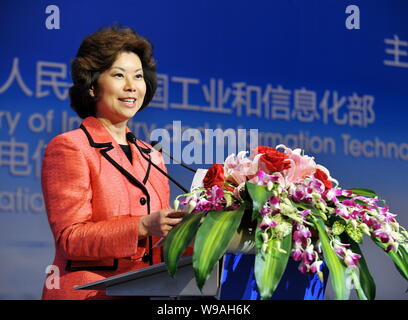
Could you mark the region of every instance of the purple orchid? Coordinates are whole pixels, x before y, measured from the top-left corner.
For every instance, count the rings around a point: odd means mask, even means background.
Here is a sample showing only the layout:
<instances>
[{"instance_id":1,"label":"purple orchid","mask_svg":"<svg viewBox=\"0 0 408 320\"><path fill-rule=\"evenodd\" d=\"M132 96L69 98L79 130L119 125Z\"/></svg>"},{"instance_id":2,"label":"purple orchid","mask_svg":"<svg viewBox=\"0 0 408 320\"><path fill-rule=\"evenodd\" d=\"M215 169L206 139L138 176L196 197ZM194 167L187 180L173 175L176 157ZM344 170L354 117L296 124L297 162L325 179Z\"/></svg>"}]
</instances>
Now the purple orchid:
<instances>
[{"instance_id":1,"label":"purple orchid","mask_svg":"<svg viewBox=\"0 0 408 320\"><path fill-rule=\"evenodd\" d=\"M270 228L271 227L275 227L277 224L278 223L274 220L268 217L264 217L262 221L259 226L263 231L264 231Z\"/></svg>"},{"instance_id":2,"label":"purple orchid","mask_svg":"<svg viewBox=\"0 0 408 320\"><path fill-rule=\"evenodd\" d=\"M391 234L391 230L388 230L384 228L379 228L381 229L378 229L373 232L373 236L380 238L381 242L383 243L387 243L392 239Z\"/></svg>"},{"instance_id":3,"label":"purple orchid","mask_svg":"<svg viewBox=\"0 0 408 320\"><path fill-rule=\"evenodd\" d=\"M358 264L361 255L354 253L349 249L347 249L343 260L347 266L347 267L351 268L355 268Z\"/></svg>"}]
</instances>

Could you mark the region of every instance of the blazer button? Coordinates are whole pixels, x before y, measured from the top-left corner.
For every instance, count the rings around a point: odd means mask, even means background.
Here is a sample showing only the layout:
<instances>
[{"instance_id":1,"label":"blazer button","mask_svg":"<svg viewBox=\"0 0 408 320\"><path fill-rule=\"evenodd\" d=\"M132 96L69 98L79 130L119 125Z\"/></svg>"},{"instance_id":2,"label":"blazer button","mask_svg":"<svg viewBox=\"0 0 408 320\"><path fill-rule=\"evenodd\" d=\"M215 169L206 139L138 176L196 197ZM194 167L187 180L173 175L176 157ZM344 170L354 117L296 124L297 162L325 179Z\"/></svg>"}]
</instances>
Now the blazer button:
<instances>
[{"instance_id":1,"label":"blazer button","mask_svg":"<svg viewBox=\"0 0 408 320\"><path fill-rule=\"evenodd\" d=\"M149 254L145 253L144 254L142 258L142 261L146 263L149 262L150 256Z\"/></svg>"},{"instance_id":2,"label":"blazer button","mask_svg":"<svg viewBox=\"0 0 408 320\"><path fill-rule=\"evenodd\" d=\"M146 198L145 197L141 197L143 198L140 198L140 201L141 205L145 205L147 202Z\"/></svg>"}]
</instances>

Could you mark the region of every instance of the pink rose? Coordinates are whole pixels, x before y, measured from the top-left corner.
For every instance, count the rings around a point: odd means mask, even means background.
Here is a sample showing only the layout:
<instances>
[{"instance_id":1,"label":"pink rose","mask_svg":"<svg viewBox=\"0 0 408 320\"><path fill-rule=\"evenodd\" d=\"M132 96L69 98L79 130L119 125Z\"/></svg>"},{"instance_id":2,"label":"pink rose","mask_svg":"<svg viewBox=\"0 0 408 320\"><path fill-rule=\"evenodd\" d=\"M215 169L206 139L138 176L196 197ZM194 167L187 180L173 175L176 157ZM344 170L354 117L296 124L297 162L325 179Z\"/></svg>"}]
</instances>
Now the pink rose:
<instances>
[{"instance_id":1,"label":"pink rose","mask_svg":"<svg viewBox=\"0 0 408 320\"><path fill-rule=\"evenodd\" d=\"M282 172L285 177L287 183L293 183L298 182L307 176L312 176L316 171L317 165L314 160L314 158L305 155L301 155L301 149L295 149L293 150L281 144L276 147L276 149L281 148L285 148L285 153L288 157L291 164L290 168Z\"/></svg>"},{"instance_id":2,"label":"pink rose","mask_svg":"<svg viewBox=\"0 0 408 320\"><path fill-rule=\"evenodd\" d=\"M261 155L256 156L253 160L246 157L246 151L240 151L236 157L235 154L233 154L227 157L224 163L224 175L226 180L233 185L237 186L244 183L250 179L257 173L258 169L258 165L259 159Z\"/></svg>"}]
</instances>

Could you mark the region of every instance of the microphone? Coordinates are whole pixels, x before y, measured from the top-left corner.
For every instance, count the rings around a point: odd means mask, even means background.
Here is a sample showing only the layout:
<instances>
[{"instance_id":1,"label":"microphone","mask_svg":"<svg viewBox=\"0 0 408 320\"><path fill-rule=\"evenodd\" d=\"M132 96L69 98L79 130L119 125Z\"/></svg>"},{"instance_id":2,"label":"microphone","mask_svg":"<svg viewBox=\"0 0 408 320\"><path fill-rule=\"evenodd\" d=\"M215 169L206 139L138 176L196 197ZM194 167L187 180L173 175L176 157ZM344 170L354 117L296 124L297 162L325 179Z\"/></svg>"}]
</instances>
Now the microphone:
<instances>
[{"instance_id":1,"label":"microphone","mask_svg":"<svg viewBox=\"0 0 408 320\"><path fill-rule=\"evenodd\" d=\"M136 137L132 132L128 132L126 135L127 142L128 141L132 143L133 143L145 153L151 153L152 151L151 149L147 148L143 148L137 145L136 142L137 138Z\"/></svg>"},{"instance_id":2,"label":"microphone","mask_svg":"<svg viewBox=\"0 0 408 320\"><path fill-rule=\"evenodd\" d=\"M136 137L132 132L128 132L127 134L126 132L126 137L127 141L134 143L136 142Z\"/></svg>"},{"instance_id":3,"label":"microphone","mask_svg":"<svg viewBox=\"0 0 408 320\"><path fill-rule=\"evenodd\" d=\"M161 173L165 176L170 180L185 193L186 193L190 192L185 188L178 182L172 177L169 175L158 166L150 160L150 156L146 157L143 153L148 153L152 152L152 150L148 148L143 148L139 146L136 142L137 138L136 137L132 132L128 132L126 135L127 140L133 143L140 150L142 155L144 159L150 163L153 166ZM157 143L155 145L159 144L160 145L161 144ZM195 170L193 169L189 168L191 169L189 170Z\"/></svg>"}]
</instances>

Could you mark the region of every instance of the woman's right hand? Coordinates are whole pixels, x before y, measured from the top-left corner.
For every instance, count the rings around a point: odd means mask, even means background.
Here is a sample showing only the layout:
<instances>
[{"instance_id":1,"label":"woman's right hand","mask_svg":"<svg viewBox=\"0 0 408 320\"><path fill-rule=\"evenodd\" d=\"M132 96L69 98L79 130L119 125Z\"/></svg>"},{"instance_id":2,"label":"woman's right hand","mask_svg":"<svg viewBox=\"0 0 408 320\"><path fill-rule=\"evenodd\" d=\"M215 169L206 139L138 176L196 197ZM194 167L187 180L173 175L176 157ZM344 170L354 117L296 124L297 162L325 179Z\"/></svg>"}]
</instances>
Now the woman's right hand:
<instances>
[{"instance_id":1,"label":"woman's right hand","mask_svg":"<svg viewBox=\"0 0 408 320\"><path fill-rule=\"evenodd\" d=\"M142 239L146 237L151 235L153 236L164 237L177 225L182 221L182 218L186 212L180 211L175 211L172 209L164 209L157 211L153 212L149 215L143 216L140 221L139 226L139 239Z\"/></svg>"}]
</instances>

